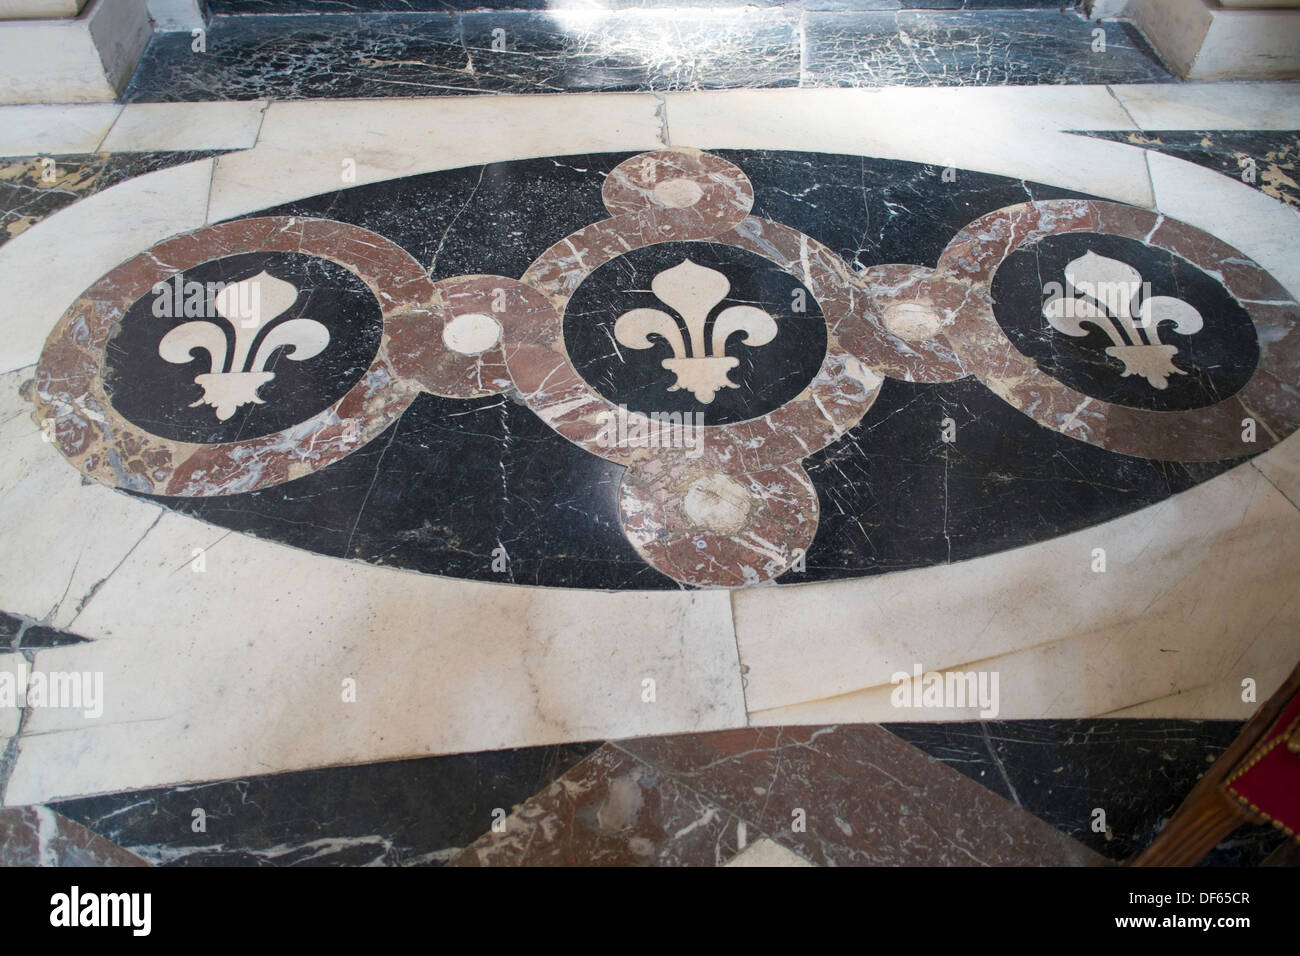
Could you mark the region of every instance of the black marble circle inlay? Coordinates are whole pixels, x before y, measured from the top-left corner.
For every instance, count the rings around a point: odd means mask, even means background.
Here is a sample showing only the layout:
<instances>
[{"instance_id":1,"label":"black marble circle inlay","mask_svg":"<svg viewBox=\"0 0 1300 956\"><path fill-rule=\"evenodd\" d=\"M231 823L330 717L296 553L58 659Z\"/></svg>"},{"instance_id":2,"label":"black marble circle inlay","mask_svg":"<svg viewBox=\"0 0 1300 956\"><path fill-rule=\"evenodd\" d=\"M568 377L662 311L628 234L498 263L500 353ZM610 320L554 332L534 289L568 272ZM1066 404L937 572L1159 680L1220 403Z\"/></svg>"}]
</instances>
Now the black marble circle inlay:
<instances>
[{"instance_id":1,"label":"black marble circle inlay","mask_svg":"<svg viewBox=\"0 0 1300 956\"><path fill-rule=\"evenodd\" d=\"M1259 358L1258 338L1248 313L1216 279L1176 255L1126 237L1086 233L1053 235L1014 251L997 270L992 283L995 316L1015 347L1038 364L1041 370L1082 393L1112 403L1159 411L1178 411L1212 405L1229 397L1249 382ZM1136 327L1113 314L1122 297L1122 282L1086 290L1109 306L1100 325L1085 319L1079 328L1087 334L1079 338L1054 328L1043 314L1044 302L1057 295L1080 296L1067 280L1066 267L1092 253L1091 265L1076 266L1080 274L1123 274L1101 259L1116 260L1136 270L1141 282L1138 301L1163 296L1181 300L1199 313L1201 328L1180 331L1173 321L1158 321L1161 311L1153 310L1155 332L1138 322Z\"/></svg>"},{"instance_id":2,"label":"black marble circle inlay","mask_svg":"<svg viewBox=\"0 0 1300 956\"><path fill-rule=\"evenodd\" d=\"M250 253L213 260L180 274L179 293L175 278L134 303L127 311L106 353L106 384L114 408L131 422L160 437L189 442L216 443L262 437L306 420L341 398L366 372L378 348L382 332L381 307L363 280L335 262L300 253ZM295 287L298 294L281 314L271 316L276 300L270 282L259 287L259 327L236 310L234 323L218 313L214 299L223 287L264 274ZM206 347L197 347L185 362L167 361L159 352L165 336L186 323L213 323L214 329L187 329L191 337L169 339L171 343L209 341L221 355L214 358ZM261 399L223 408L207 402L223 395ZM293 352L304 357L327 340L313 356L296 361ZM241 301L247 311L253 295L245 293ZM244 382L232 381L230 373L244 373ZM293 292L276 286L286 302ZM308 325L285 326L294 320L308 320ZM239 291L230 294L227 301L238 302Z\"/></svg>"},{"instance_id":3,"label":"black marble circle inlay","mask_svg":"<svg viewBox=\"0 0 1300 956\"><path fill-rule=\"evenodd\" d=\"M827 339L825 320L815 299L799 280L764 258L744 250L709 242L671 242L634 250L595 269L572 296L564 317L564 339L571 361L585 380L609 401L638 413L700 413L704 424L728 424L762 416L796 397L810 382L824 361ZM719 302L708 304L702 334L693 337L685 316L651 290L656 277L685 263L718 274L726 280L690 271L675 273L679 281L666 280L671 287L692 283L726 290ZM731 333L724 343L716 343L714 333L720 316L737 306L761 310L775 321L776 335L764 345L745 345L745 331ZM649 332L649 348L632 348L616 336L616 325L622 315L641 308L666 313L678 334ZM737 387L720 386L707 402L708 388L672 387L680 382L677 372L663 364L667 360L683 370L683 380L718 384L722 374ZM765 322L750 315L756 341ZM716 361L680 363L681 359L711 358ZM728 370L722 356L737 360Z\"/></svg>"}]
</instances>

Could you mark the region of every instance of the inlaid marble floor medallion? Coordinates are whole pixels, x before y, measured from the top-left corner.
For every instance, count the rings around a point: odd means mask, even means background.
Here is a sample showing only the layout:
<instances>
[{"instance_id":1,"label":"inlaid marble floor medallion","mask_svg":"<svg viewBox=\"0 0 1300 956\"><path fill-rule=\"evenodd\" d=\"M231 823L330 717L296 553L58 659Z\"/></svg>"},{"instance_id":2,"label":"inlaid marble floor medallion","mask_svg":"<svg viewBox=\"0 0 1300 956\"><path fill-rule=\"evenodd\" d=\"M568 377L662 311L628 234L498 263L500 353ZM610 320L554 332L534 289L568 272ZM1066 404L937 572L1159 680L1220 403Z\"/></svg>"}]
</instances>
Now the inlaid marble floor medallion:
<instances>
[{"instance_id":1,"label":"inlaid marble floor medallion","mask_svg":"<svg viewBox=\"0 0 1300 956\"><path fill-rule=\"evenodd\" d=\"M955 187L938 167L834 155L677 149L501 163L350 188L170 237L122 263L85 290L50 335L28 394L44 432L85 476L217 524L329 555L453 576L550 586L628 589L803 583L949 562L1052 538L1157 502L1277 444L1300 424L1300 307L1250 258L1204 231L1141 208L966 170Z\"/></svg>"}]
</instances>

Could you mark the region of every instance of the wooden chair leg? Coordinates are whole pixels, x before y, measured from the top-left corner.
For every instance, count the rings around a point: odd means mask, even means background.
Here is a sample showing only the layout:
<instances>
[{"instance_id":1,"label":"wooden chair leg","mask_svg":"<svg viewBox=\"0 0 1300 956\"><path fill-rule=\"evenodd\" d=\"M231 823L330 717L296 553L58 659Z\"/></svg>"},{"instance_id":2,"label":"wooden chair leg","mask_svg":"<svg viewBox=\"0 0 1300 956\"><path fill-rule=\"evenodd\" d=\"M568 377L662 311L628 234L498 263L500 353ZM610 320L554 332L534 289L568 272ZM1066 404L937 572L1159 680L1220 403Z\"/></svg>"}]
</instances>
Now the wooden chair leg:
<instances>
[{"instance_id":1,"label":"wooden chair leg","mask_svg":"<svg viewBox=\"0 0 1300 956\"><path fill-rule=\"evenodd\" d=\"M1193 866L1220 842L1248 820L1237 802L1222 792L1216 790L1202 794L1192 803L1182 805L1150 845L1128 864L1135 867L1170 866Z\"/></svg>"}]
</instances>

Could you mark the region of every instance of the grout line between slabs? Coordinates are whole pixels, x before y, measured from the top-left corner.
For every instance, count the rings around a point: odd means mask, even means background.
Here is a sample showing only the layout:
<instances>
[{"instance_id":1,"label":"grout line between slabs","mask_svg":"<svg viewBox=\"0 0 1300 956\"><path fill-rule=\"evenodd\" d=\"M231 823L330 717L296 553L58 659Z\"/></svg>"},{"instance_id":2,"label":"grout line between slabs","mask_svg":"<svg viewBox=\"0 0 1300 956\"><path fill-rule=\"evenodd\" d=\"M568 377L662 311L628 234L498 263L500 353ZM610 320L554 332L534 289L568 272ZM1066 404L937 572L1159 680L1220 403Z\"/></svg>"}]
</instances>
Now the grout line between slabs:
<instances>
[{"instance_id":1,"label":"grout line between slabs","mask_svg":"<svg viewBox=\"0 0 1300 956\"><path fill-rule=\"evenodd\" d=\"M1150 190L1152 201L1152 209L1162 216L1158 199L1154 177L1150 164L1151 150L1143 148L1143 158L1148 180L1148 185Z\"/></svg>"},{"instance_id":2,"label":"grout line between slabs","mask_svg":"<svg viewBox=\"0 0 1300 956\"><path fill-rule=\"evenodd\" d=\"M1106 84L1106 90L1125 114L1133 125L1135 130L1139 132L1145 132L1144 128L1138 122L1122 99L1116 91L1113 84Z\"/></svg>"},{"instance_id":3,"label":"grout line between slabs","mask_svg":"<svg viewBox=\"0 0 1300 956\"><path fill-rule=\"evenodd\" d=\"M736 608L737 589L732 589L729 593L729 614L733 639L736 652L736 662L742 696L742 705L744 709L745 726L751 726L751 714L747 699L747 676L739 641Z\"/></svg>"},{"instance_id":4,"label":"grout line between slabs","mask_svg":"<svg viewBox=\"0 0 1300 956\"><path fill-rule=\"evenodd\" d=\"M264 127L266 116L273 101L274 100L268 99L263 101L263 105L258 114L258 123L253 142L248 149L253 149L257 147L260 142L260 138Z\"/></svg>"},{"instance_id":5,"label":"grout line between slabs","mask_svg":"<svg viewBox=\"0 0 1300 956\"><path fill-rule=\"evenodd\" d=\"M1272 487L1296 509L1300 511L1300 503L1295 500L1283 489L1266 473L1258 466L1256 458L1252 458L1249 463L1251 467L1267 481L1271 487Z\"/></svg>"},{"instance_id":6,"label":"grout line between slabs","mask_svg":"<svg viewBox=\"0 0 1300 956\"><path fill-rule=\"evenodd\" d=\"M203 222L206 226L211 224L210 211L215 179L215 172L221 155L209 157L209 177L205 199L205 208Z\"/></svg>"},{"instance_id":7,"label":"grout line between slabs","mask_svg":"<svg viewBox=\"0 0 1300 956\"><path fill-rule=\"evenodd\" d=\"M92 153L99 153L111 133L121 119L125 106L118 103L112 122L110 122L102 134L95 142Z\"/></svg>"}]
</instances>

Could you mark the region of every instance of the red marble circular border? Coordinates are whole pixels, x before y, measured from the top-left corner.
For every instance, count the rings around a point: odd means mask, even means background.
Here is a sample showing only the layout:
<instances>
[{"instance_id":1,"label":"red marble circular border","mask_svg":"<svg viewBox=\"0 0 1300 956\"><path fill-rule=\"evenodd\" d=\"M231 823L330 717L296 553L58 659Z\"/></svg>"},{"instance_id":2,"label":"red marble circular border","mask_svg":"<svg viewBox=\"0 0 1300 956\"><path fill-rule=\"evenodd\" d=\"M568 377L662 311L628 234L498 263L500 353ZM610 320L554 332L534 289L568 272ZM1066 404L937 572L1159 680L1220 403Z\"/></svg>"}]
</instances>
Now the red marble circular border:
<instances>
[{"instance_id":1,"label":"red marble circular border","mask_svg":"<svg viewBox=\"0 0 1300 956\"><path fill-rule=\"evenodd\" d=\"M476 398L500 393L513 386L505 361L504 349L501 341L477 355L455 352L444 343L443 333L447 325L457 317L477 313L491 316L500 322L503 313L515 314L520 322L531 322L536 311L550 312L550 304L538 292L514 279L491 275L465 275L434 282L430 310L413 315L391 328L388 355L396 372L425 391L448 398Z\"/></svg>"},{"instance_id":2,"label":"red marble circular border","mask_svg":"<svg viewBox=\"0 0 1300 956\"><path fill-rule=\"evenodd\" d=\"M870 267L856 278L865 286L871 305L855 322L845 324L838 330L840 344L874 370L888 377L914 383L941 383L954 381L970 374L942 330L943 324L961 308L970 291L969 285L947 281L926 266L902 264L882 264ZM935 313L939 326L934 335L923 339L908 339L892 333L886 325L887 310L894 305L920 305Z\"/></svg>"},{"instance_id":3,"label":"red marble circular border","mask_svg":"<svg viewBox=\"0 0 1300 956\"><path fill-rule=\"evenodd\" d=\"M694 222L676 223L660 209L651 214L627 214L597 223L554 245L529 267L521 280L545 294L554 307L550 318L539 315L531 322L503 321L506 361L512 377L529 407L562 436L596 455L628 466L653 456L652 448L682 448L691 446L680 424L665 424L657 430L651 446L612 446L607 440L609 416L619 415L618 408L593 388L575 370L564 346L563 316L570 296L597 267L631 250L658 243L681 241L706 241L738 247L761 256L802 281L813 294L825 316L828 332L827 350L819 370L802 393L779 408L753 419L725 425L704 426L703 456L717 471L746 474L800 460L840 438L867 413L884 379L836 341L835 329L856 321L869 304L862 286L848 281L848 266L834 252L792 228L751 216L729 230L709 233Z\"/></svg>"},{"instance_id":4,"label":"red marble circular border","mask_svg":"<svg viewBox=\"0 0 1300 956\"><path fill-rule=\"evenodd\" d=\"M697 587L741 587L769 581L786 572L805 554L817 531L819 510L818 495L803 467L797 463L744 474L721 474L675 453L638 468L626 469L620 487L620 518L627 538L646 562L679 583ZM690 515L690 498L697 483L718 480L740 486L749 494L744 515L734 512L736 527L723 529L702 523Z\"/></svg>"},{"instance_id":5,"label":"red marble circular border","mask_svg":"<svg viewBox=\"0 0 1300 956\"><path fill-rule=\"evenodd\" d=\"M1272 276L1237 250L1203 231L1144 209L1099 200L1063 199L1029 202L997 210L970 223L949 243L939 260L938 274L970 284L971 293L944 330L967 368L1002 399L1046 427L1113 452L1157 460L1220 460L1259 453L1294 432L1300 421L1300 307ZM1043 372L1011 343L992 313L990 287L997 269L1014 250L1049 235L1094 232L1131 238L1180 257L1217 278L1250 315L1256 329L1261 354L1253 376L1235 395L1213 405L1182 411L1150 411L1112 403L1078 392ZM1255 420L1254 443L1243 441L1245 419Z\"/></svg>"},{"instance_id":6,"label":"red marble circular border","mask_svg":"<svg viewBox=\"0 0 1300 956\"><path fill-rule=\"evenodd\" d=\"M110 485L140 492L186 497L248 492L286 482L324 467L365 445L395 421L419 392L398 374L388 356L392 330L415 317L426 316L434 289L423 267L399 246L369 230L330 220L280 216L250 218L212 225L163 241L113 269L84 292L50 333L37 369L33 396L38 420L53 419L52 437L57 446L84 474ZM126 310L159 283L207 261L253 252L303 253L330 260L359 276L380 303L385 330L375 357L360 381L328 408L289 428L257 438L208 445L161 438L124 419L112 406L104 387L104 351Z\"/></svg>"},{"instance_id":7,"label":"red marble circular border","mask_svg":"<svg viewBox=\"0 0 1300 956\"><path fill-rule=\"evenodd\" d=\"M730 226L744 219L752 209L754 198L752 186L746 174L737 166L717 156L695 149L678 148L643 153L624 161L614 168L606 178L602 187L602 200L607 210L614 216L666 207L662 189L688 181L697 192L686 205L670 207L682 216Z\"/></svg>"}]
</instances>

